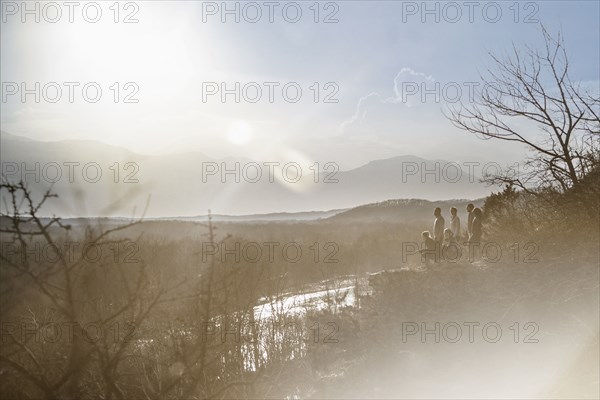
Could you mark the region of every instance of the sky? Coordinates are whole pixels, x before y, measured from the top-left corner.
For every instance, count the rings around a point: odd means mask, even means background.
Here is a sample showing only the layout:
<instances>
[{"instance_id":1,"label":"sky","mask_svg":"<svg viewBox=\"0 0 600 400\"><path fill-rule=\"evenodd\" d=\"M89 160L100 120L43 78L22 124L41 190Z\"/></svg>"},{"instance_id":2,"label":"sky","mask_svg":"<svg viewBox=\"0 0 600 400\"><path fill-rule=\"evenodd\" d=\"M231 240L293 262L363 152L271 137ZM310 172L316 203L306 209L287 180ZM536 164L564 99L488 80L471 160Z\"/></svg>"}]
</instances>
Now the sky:
<instances>
[{"instance_id":1,"label":"sky","mask_svg":"<svg viewBox=\"0 0 600 400\"><path fill-rule=\"evenodd\" d=\"M134 2L80 2L72 9L60 2L27 2L28 14L20 2L3 2L1 31L2 131L39 140L91 139L149 154L174 153L198 151L215 158L244 157L262 160L285 158L335 162L343 168L357 167L369 161L408 154L433 159L509 162L523 158L523 150L518 144L485 142L451 126L442 112L461 90L460 99L469 102L468 89L491 64L488 52L504 55L514 46L542 46L541 22L551 34L562 32L569 55L572 78L596 90L599 86L600 10L598 1L480 2L327 1L265 2L138 1Z\"/></svg>"}]
</instances>

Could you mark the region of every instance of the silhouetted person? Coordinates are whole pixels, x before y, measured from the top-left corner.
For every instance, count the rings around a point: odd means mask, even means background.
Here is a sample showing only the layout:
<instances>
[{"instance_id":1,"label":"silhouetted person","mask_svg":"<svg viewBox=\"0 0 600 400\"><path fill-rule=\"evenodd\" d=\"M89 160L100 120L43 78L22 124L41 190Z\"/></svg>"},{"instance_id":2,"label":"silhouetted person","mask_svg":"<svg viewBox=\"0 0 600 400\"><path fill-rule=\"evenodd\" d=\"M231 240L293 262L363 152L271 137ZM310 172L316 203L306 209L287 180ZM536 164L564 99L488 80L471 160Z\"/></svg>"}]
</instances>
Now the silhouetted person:
<instances>
[{"instance_id":1,"label":"silhouetted person","mask_svg":"<svg viewBox=\"0 0 600 400\"><path fill-rule=\"evenodd\" d=\"M474 215L471 230L472 232L469 239L469 243L476 243L480 242L482 234L482 222L483 214L481 209L476 208L472 211L473 217Z\"/></svg>"},{"instance_id":2,"label":"silhouetted person","mask_svg":"<svg viewBox=\"0 0 600 400\"><path fill-rule=\"evenodd\" d=\"M434 221L434 225L433 230L434 238L433 236L434 241L440 244L442 243L444 238L443 234L445 226L445 220L441 214L441 208L437 207L434 211L434 215L436 218Z\"/></svg>"},{"instance_id":3,"label":"silhouetted person","mask_svg":"<svg viewBox=\"0 0 600 400\"><path fill-rule=\"evenodd\" d=\"M444 228L444 238L443 243L444 245L448 245L457 241L454 234L450 228L446 228L445 230Z\"/></svg>"},{"instance_id":4,"label":"silhouetted person","mask_svg":"<svg viewBox=\"0 0 600 400\"><path fill-rule=\"evenodd\" d=\"M428 265L432 260L437 262L436 255L436 243L431 237L429 231L423 231L422 236L424 243L424 248L420 251L422 255L422 260Z\"/></svg>"},{"instance_id":5,"label":"silhouetted person","mask_svg":"<svg viewBox=\"0 0 600 400\"><path fill-rule=\"evenodd\" d=\"M442 246L442 253L443 259L451 261L455 261L459 258L460 250L459 246L457 242L457 239L454 234L450 228L446 228L444 231L444 240Z\"/></svg>"},{"instance_id":6,"label":"silhouetted person","mask_svg":"<svg viewBox=\"0 0 600 400\"><path fill-rule=\"evenodd\" d=\"M450 229L455 239L458 240L460 236L460 230L461 224L460 219L457 214L457 208L453 207L450 210L451 215L450 224Z\"/></svg>"},{"instance_id":7,"label":"silhouetted person","mask_svg":"<svg viewBox=\"0 0 600 400\"><path fill-rule=\"evenodd\" d=\"M435 259L437 263L441 259L442 251L442 247L444 236L443 234L445 226L445 221L441 213L441 208L437 207L434 211L434 216L436 217L434 221L433 232L433 239L436 245L435 248Z\"/></svg>"},{"instance_id":8,"label":"silhouetted person","mask_svg":"<svg viewBox=\"0 0 600 400\"><path fill-rule=\"evenodd\" d=\"M469 240L472 234L472 225L474 216L473 213L474 208L475 208L473 204L468 204L466 209L467 211L467 232L468 236L467 239Z\"/></svg>"}]
</instances>

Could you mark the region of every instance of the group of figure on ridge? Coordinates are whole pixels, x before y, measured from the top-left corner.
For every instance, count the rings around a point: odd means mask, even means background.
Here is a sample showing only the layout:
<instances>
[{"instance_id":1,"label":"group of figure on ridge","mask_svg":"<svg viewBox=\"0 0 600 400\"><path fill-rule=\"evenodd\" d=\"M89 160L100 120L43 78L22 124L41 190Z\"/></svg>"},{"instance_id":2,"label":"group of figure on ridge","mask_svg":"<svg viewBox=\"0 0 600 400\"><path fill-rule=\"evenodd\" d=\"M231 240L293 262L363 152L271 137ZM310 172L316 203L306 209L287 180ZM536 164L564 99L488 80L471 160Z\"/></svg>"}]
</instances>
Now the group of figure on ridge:
<instances>
[{"instance_id":1,"label":"group of figure on ridge","mask_svg":"<svg viewBox=\"0 0 600 400\"><path fill-rule=\"evenodd\" d=\"M482 231L482 224L483 214L481 209L476 207L472 204L468 204L466 208L467 214L467 230L461 233L461 221L456 207L450 208L450 221L449 228L445 227L445 220L439 207L435 208L434 213L435 218L433 226L433 237L429 231L423 231L422 236L424 243L424 248L421 252L426 263L430 261L438 262L442 259L456 260L461 250L460 245L461 242L468 246L477 244L481 241Z\"/></svg>"}]
</instances>

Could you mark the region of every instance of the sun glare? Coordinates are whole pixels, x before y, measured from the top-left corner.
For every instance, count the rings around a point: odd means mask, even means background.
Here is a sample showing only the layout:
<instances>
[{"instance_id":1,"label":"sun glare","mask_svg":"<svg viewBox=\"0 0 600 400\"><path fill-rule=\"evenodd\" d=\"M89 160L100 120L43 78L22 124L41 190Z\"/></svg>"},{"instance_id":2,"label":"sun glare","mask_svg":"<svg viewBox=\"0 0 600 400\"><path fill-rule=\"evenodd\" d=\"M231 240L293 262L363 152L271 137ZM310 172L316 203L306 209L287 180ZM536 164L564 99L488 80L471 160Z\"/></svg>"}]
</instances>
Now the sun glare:
<instances>
[{"instance_id":1,"label":"sun glare","mask_svg":"<svg viewBox=\"0 0 600 400\"><path fill-rule=\"evenodd\" d=\"M230 143L235 145L240 146L248 144L251 140L253 136L253 128L247 121L243 120L238 120L231 123L228 131L227 138Z\"/></svg>"}]
</instances>

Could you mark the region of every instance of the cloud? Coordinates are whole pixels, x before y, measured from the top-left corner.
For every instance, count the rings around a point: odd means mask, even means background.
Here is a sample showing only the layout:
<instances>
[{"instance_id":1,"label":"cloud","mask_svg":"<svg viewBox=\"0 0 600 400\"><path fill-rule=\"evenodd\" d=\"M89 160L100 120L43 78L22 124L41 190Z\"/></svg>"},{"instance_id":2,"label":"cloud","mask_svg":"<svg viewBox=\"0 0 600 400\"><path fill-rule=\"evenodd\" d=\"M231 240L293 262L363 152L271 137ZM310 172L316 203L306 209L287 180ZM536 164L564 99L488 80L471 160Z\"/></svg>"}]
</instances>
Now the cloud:
<instances>
[{"instance_id":1,"label":"cloud","mask_svg":"<svg viewBox=\"0 0 600 400\"><path fill-rule=\"evenodd\" d=\"M412 69L404 66L396 75L393 80L393 96L386 97L376 92L372 92L365 96L359 98L354 115L340 124L340 130L343 134L348 127L356 124L361 125L370 110L383 104L403 104L407 107L411 107L421 102L421 97L413 98L417 93L413 90L431 89L430 84L435 83L435 78L422 72L417 72Z\"/></svg>"},{"instance_id":2,"label":"cloud","mask_svg":"<svg viewBox=\"0 0 600 400\"><path fill-rule=\"evenodd\" d=\"M365 104L370 98L376 98L382 100L380 95L376 92L372 92L367 95L360 98L358 102L356 107L355 114L349 119L340 123L340 128L343 133L346 127L355 123L358 122L359 124L363 122L367 112Z\"/></svg>"}]
</instances>

